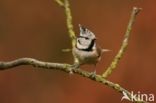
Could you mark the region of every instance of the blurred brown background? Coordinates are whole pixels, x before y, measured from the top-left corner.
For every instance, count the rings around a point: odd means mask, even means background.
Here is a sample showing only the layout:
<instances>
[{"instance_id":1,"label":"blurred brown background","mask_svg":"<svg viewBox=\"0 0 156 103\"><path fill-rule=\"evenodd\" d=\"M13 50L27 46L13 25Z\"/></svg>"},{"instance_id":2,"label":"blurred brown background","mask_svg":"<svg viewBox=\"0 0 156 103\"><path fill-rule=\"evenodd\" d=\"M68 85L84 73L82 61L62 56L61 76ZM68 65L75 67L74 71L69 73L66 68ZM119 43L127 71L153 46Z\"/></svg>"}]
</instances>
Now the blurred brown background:
<instances>
[{"instance_id":1,"label":"blurred brown background","mask_svg":"<svg viewBox=\"0 0 156 103\"><path fill-rule=\"evenodd\" d=\"M125 32L131 11L133 6L137 6L143 8L142 12L138 16L132 31L128 48L117 69L113 73L109 79L114 82L119 84L128 90L132 91L150 94L153 93L156 95L156 52L156 22L156 1L154 0L70 0L71 7L73 16L74 28L77 34L79 32L78 25L79 23L87 27L97 35L98 39L98 43L104 48L112 50L112 52L106 53L99 64L97 66L97 70L98 74L101 74L111 61L117 52L119 48ZM70 41L66 27L65 20L64 10L60 7L52 0L0 0L0 61L8 61L23 57L30 57L45 61L54 62L61 62L72 63L72 57L71 53L62 53L61 50L65 48L71 48ZM61 71L37 69L30 66L21 66L5 71L0 71L0 103L115 103L113 102L120 103L122 95L104 85L90 80L77 75L70 75ZM90 71L94 69L92 66L84 66L83 69ZM125 100L124 99L123 103L131 103Z\"/></svg>"}]
</instances>

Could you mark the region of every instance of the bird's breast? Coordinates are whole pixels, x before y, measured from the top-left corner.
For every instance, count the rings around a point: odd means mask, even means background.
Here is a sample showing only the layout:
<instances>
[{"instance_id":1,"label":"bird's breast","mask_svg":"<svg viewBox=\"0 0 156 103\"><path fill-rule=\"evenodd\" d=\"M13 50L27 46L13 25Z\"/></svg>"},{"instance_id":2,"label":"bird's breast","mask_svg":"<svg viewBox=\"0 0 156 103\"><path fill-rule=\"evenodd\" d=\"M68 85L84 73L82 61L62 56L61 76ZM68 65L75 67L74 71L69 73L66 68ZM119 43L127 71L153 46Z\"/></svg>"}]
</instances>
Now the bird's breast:
<instances>
[{"instance_id":1,"label":"bird's breast","mask_svg":"<svg viewBox=\"0 0 156 103\"><path fill-rule=\"evenodd\" d=\"M78 58L80 63L83 64L96 64L97 63L99 59L99 55L96 49L95 49L91 51L86 51L80 50L76 48L73 48L73 53L75 57L76 55L76 58Z\"/></svg>"}]
</instances>

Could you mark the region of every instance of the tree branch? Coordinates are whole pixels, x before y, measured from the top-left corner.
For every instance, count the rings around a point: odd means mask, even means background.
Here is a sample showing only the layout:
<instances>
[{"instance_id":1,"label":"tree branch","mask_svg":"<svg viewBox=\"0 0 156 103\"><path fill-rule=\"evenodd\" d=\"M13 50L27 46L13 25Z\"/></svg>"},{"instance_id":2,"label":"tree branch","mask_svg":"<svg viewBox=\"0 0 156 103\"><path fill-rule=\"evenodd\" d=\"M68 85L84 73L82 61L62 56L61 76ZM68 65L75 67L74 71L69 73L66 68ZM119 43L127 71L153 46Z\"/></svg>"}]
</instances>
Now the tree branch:
<instances>
[{"instance_id":1,"label":"tree branch","mask_svg":"<svg viewBox=\"0 0 156 103\"><path fill-rule=\"evenodd\" d=\"M59 69L65 70L63 69L67 68L67 65L69 68L69 65L67 64L53 63L40 61L32 58L21 58L8 62L0 62L0 70L3 70L10 69L17 66L24 65L31 65L35 67L43 68L50 69L56 69L54 68Z\"/></svg>"},{"instance_id":2,"label":"tree branch","mask_svg":"<svg viewBox=\"0 0 156 103\"><path fill-rule=\"evenodd\" d=\"M63 8L64 4L62 0L54 0L57 4L58 2L58 5L62 6Z\"/></svg>"},{"instance_id":3,"label":"tree branch","mask_svg":"<svg viewBox=\"0 0 156 103\"><path fill-rule=\"evenodd\" d=\"M73 73L77 74L90 79L97 82L101 83L111 88L112 88L117 91L121 93L125 92L131 99L130 91L129 93L126 89L125 89L120 86L120 85L109 81L105 79L100 75L97 75L93 76L93 74L89 72L81 70L82 69L72 69L72 66L73 65L67 64L56 63L46 62L41 61L31 58L19 58L21 59L17 59L9 62L0 62L0 70L4 70L9 69L22 65L31 65L31 66L40 68L45 69L52 69L59 70L63 71L67 73L70 73L71 71L71 69Z\"/></svg>"},{"instance_id":4,"label":"tree branch","mask_svg":"<svg viewBox=\"0 0 156 103\"><path fill-rule=\"evenodd\" d=\"M74 47L76 42L76 36L73 28L72 17L71 12L70 5L68 0L64 0L64 2L61 0L56 0L54 1L58 3L57 4L64 7L66 18L66 23L69 35L70 39L71 37L72 43L72 47Z\"/></svg>"},{"instance_id":5,"label":"tree branch","mask_svg":"<svg viewBox=\"0 0 156 103\"><path fill-rule=\"evenodd\" d=\"M76 42L76 38L75 33L73 28L72 17L71 12L70 5L68 0L64 0L64 4L66 17L66 23L68 30L69 35L72 41L72 49L74 47Z\"/></svg>"},{"instance_id":6,"label":"tree branch","mask_svg":"<svg viewBox=\"0 0 156 103\"><path fill-rule=\"evenodd\" d=\"M55 0L58 4L59 5L64 7L64 11L66 16L66 25L68 30L69 36L71 40L72 45L72 49L75 45L76 43L76 37L73 26L72 19L71 11L69 1L68 0L64 0L64 4L61 0ZM74 63L78 63L79 62L75 55L73 55L74 59ZM71 51L71 49L63 49L62 51L64 52L69 51Z\"/></svg>"},{"instance_id":7,"label":"tree branch","mask_svg":"<svg viewBox=\"0 0 156 103\"><path fill-rule=\"evenodd\" d=\"M105 79L106 78L110 75L111 75L111 74L116 68L119 63L120 59L124 56L123 55L125 52L127 48L129 39L129 36L131 32L132 28L133 25L136 17L139 12L140 12L141 8L139 8L133 7L133 8L130 19L128 24L127 29L125 33L124 39L122 43L121 47L117 54L114 58L110 65L102 75Z\"/></svg>"}]
</instances>

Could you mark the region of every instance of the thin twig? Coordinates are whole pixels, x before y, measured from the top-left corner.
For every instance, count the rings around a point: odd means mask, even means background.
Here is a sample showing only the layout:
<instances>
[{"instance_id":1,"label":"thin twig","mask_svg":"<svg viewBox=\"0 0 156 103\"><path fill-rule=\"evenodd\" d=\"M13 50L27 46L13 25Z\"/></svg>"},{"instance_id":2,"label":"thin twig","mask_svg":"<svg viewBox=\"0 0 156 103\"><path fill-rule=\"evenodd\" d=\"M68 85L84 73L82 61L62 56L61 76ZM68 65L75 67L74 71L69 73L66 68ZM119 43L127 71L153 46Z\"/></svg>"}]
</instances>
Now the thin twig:
<instances>
[{"instance_id":1,"label":"thin twig","mask_svg":"<svg viewBox=\"0 0 156 103\"><path fill-rule=\"evenodd\" d=\"M64 0L64 3L63 0L56 0L54 1L58 3L57 4L64 7L66 18L66 23L69 35L70 39L71 37L72 42L70 43L72 43L72 47L74 47L76 42L76 36L73 28L72 17L71 12L70 5L68 0Z\"/></svg>"},{"instance_id":2,"label":"thin twig","mask_svg":"<svg viewBox=\"0 0 156 103\"><path fill-rule=\"evenodd\" d=\"M76 42L76 38L75 33L73 27L72 19L71 10L69 6L70 6L69 1L68 0L64 0L64 4L66 17L66 23L68 30L69 35L72 41L72 47L74 47Z\"/></svg>"},{"instance_id":3,"label":"thin twig","mask_svg":"<svg viewBox=\"0 0 156 103\"><path fill-rule=\"evenodd\" d=\"M64 4L61 0L55 0L58 4L59 5L64 7L64 11L66 16L66 23L68 31L69 36L71 40L72 48L75 47L76 41L76 36L74 30L72 19L71 11L69 1L68 0L64 0ZM79 64L79 62L76 56L73 54L74 60L74 64ZM71 48L70 50L72 50Z\"/></svg>"},{"instance_id":4,"label":"thin twig","mask_svg":"<svg viewBox=\"0 0 156 103\"><path fill-rule=\"evenodd\" d=\"M64 5L63 1L61 0L54 0L57 4L58 2L58 5L63 7Z\"/></svg>"},{"instance_id":5,"label":"thin twig","mask_svg":"<svg viewBox=\"0 0 156 103\"><path fill-rule=\"evenodd\" d=\"M129 39L129 36L131 32L132 28L133 25L136 17L139 12L140 12L141 8L138 8L134 7L132 11L130 19L128 25L127 29L125 33L124 39L122 43L121 47L117 54L114 58L111 64L110 65L102 75L105 79L106 78L110 75L111 75L111 74L115 69L119 63L120 59L124 56L123 55L125 52L127 48Z\"/></svg>"},{"instance_id":6,"label":"thin twig","mask_svg":"<svg viewBox=\"0 0 156 103\"><path fill-rule=\"evenodd\" d=\"M72 19L71 11L69 1L68 0L64 0L63 6L64 6L65 13L66 17L66 24L68 31L70 39L71 37L72 48L74 48L76 43L76 37L73 26ZM79 62L75 55L73 55L74 59L74 63L78 63ZM57 3L61 6L61 5L63 5L58 2ZM61 1L59 0L54 0L57 1Z\"/></svg>"},{"instance_id":7,"label":"thin twig","mask_svg":"<svg viewBox=\"0 0 156 103\"><path fill-rule=\"evenodd\" d=\"M21 59L17 59L9 62L0 62L0 70L4 70L9 69L22 65L30 65L38 68L47 69L52 69L64 71L64 72L69 73L71 72L71 69L73 72L74 73L90 79L97 82L101 83L111 88L112 88L120 93L124 93L123 92L127 94L128 97L129 95L129 98L132 98L130 94L130 92L129 92L125 89L120 86L120 85L109 81L105 79L100 75L94 75L93 77L93 74L89 72L81 70L82 69L72 69L72 66L73 65L67 64L56 63L46 62L41 61L31 58L19 58ZM141 102L144 103L146 102Z\"/></svg>"}]
</instances>

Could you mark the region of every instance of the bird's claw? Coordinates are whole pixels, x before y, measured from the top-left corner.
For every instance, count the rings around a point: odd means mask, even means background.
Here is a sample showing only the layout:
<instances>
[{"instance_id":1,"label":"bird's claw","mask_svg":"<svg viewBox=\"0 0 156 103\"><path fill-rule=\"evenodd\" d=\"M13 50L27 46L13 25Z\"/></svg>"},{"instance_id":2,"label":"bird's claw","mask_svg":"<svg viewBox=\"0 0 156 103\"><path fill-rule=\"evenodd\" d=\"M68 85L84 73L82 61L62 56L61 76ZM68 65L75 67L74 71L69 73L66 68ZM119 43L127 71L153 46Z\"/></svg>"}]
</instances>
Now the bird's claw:
<instances>
[{"instance_id":1,"label":"bird's claw","mask_svg":"<svg viewBox=\"0 0 156 103\"><path fill-rule=\"evenodd\" d=\"M92 71L90 76L93 78L95 78L96 74L96 69L93 73Z\"/></svg>"},{"instance_id":2,"label":"bird's claw","mask_svg":"<svg viewBox=\"0 0 156 103\"><path fill-rule=\"evenodd\" d=\"M72 69L79 69L80 65L76 63L75 62L72 66Z\"/></svg>"},{"instance_id":3,"label":"bird's claw","mask_svg":"<svg viewBox=\"0 0 156 103\"><path fill-rule=\"evenodd\" d=\"M70 68L69 73L72 74L73 74L73 70L76 69L80 68L79 67L79 64L74 63L74 64L70 66Z\"/></svg>"}]
</instances>

